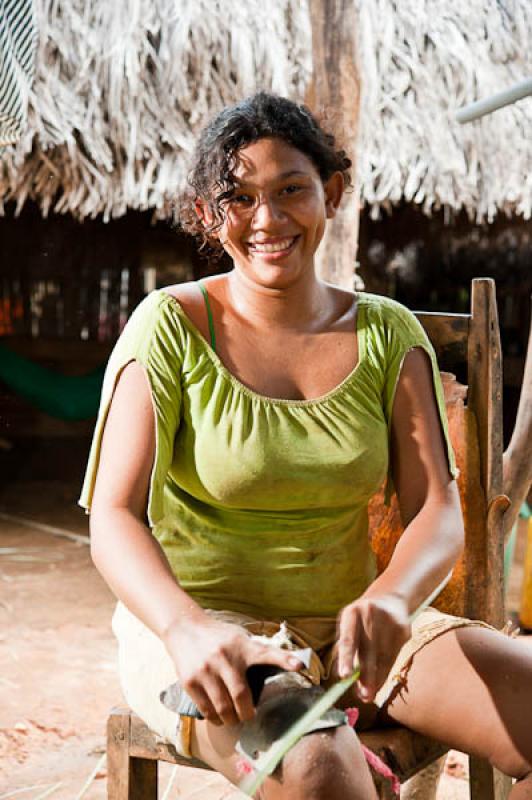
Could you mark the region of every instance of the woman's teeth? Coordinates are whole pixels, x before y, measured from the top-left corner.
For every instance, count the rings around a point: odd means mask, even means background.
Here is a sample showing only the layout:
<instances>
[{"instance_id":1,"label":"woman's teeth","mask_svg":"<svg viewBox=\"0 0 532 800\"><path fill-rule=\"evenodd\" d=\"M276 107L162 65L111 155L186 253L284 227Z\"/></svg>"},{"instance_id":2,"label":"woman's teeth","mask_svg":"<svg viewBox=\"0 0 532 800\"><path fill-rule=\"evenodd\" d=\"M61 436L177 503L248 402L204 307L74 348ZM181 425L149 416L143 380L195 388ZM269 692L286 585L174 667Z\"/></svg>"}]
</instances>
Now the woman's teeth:
<instances>
[{"instance_id":1,"label":"woman's teeth","mask_svg":"<svg viewBox=\"0 0 532 800\"><path fill-rule=\"evenodd\" d=\"M284 240L274 243L250 243L250 247L254 250L259 252L272 253L282 251L288 249L292 245L295 240L295 236L294 238Z\"/></svg>"}]
</instances>

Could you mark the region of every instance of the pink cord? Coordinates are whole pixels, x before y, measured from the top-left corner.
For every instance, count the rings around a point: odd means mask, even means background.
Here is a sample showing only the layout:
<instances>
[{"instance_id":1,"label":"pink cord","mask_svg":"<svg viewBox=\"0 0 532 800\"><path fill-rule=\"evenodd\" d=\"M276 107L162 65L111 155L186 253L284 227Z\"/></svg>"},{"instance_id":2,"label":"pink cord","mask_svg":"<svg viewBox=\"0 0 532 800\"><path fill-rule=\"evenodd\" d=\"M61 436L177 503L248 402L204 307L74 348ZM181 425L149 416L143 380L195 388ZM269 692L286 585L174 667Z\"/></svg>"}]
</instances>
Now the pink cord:
<instances>
[{"instance_id":1,"label":"pink cord","mask_svg":"<svg viewBox=\"0 0 532 800\"><path fill-rule=\"evenodd\" d=\"M249 762L245 757L241 757L237 760L236 765L237 773L239 777L242 777L253 772L254 770L253 766Z\"/></svg>"},{"instance_id":2,"label":"pink cord","mask_svg":"<svg viewBox=\"0 0 532 800\"><path fill-rule=\"evenodd\" d=\"M377 773L390 781L392 790L397 798L400 794L400 782L398 778L386 764L371 750L362 744L362 749L366 760L369 766ZM359 716L359 710L356 708L347 708L345 711L349 725L354 728Z\"/></svg>"}]
</instances>

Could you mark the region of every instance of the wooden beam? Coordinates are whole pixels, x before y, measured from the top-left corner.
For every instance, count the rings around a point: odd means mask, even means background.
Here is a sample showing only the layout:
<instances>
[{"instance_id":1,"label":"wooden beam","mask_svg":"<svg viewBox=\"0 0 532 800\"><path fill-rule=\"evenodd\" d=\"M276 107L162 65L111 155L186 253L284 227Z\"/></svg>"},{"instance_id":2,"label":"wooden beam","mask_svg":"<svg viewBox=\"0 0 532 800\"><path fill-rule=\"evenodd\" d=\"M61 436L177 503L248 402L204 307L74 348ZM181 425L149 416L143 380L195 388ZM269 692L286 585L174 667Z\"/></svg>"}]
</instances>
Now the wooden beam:
<instances>
[{"instance_id":1,"label":"wooden beam","mask_svg":"<svg viewBox=\"0 0 532 800\"><path fill-rule=\"evenodd\" d=\"M211 770L211 767L198 759L185 757L178 754L174 746L166 742L161 741L146 725L138 716L131 712L130 742L129 751L130 756L136 759L153 760L158 760L185 766L191 766L200 769Z\"/></svg>"},{"instance_id":2,"label":"wooden beam","mask_svg":"<svg viewBox=\"0 0 532 800\"><path fill-rule=\"evenodd\" d=\"M441 368L444 363L446 368L449 363L465 363L467 359L467 346L469 331L469 325L471 317L469 314L446 314L438 312L421 312L415 311L415 315L423 326L435 350Z\"/></svg>"},{"instance_id":3,"label":"wooden beam","mask_svg":"<svg viewBox=\"0 0 532 800\"><path fill-rule=\"evenodd\" d=\"M350 0L310 0L313 49L313 79L307 95L307 102L313 111L330 119L332 132L338 137L338 143L345 148L353 163L352 175L354 180L356 172L355 158L360 98L360 88L356 54L355 37L357 22L355 4ZM318 273L325 281L353 290L358 236L359 214L358 191L355 189L345 195L341 206L335 218L329 221L325 235L316 257Z\"/></svg>"}]
</instances>

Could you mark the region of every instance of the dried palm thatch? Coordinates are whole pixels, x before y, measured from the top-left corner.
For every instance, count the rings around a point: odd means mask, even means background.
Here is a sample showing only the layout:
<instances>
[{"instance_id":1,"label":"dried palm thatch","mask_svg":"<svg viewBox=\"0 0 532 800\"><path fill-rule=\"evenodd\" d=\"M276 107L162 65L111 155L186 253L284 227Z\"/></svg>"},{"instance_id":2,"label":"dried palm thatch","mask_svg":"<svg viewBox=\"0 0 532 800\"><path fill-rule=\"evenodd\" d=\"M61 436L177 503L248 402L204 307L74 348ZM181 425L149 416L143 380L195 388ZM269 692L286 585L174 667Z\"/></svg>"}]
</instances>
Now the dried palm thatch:
<instances>
[{"instance_id":1,"label":"dried palm thatch","mask_svg":"<svg viewBox=\"0 0 532 800\"><path fill-rule=\"evenodd\" d=\"M195 131L217 110L260 87L288 95L302 95L310 74L309 23L305 5L296 0L280 0L266 5L260 0L235 3L230 0L92 0L38 0L39 44L36 75L30 99L29 128L19 145L4 152L0 174L0 198L15 199L19 210L28 197L38 200L45 215L50 210L70 212L80 218L103 214L105 218L123 215L128 208L155 209L164 216L166 204L184 186L187 154L192 148Z\"/></svg>"},{"instance_id":2,"label":"dried palm thatch","mask_svg":"<svg viewBox=\"0 0 532 800\"><path fill-rule=\"evenodd\" d=\"M403 199L421 205L424 210L465 208L472 218L492 220L497 211L532 216L532 99L525 100L467 126L459 126L453 115L461 105L492 94L532 74L532 4L527 0L448 0L444 3L434 0L358 0L359 50L362 92L359 170L363 201L372 206L372 214Z\"/></svg>"},{"instance_id":3,"label":"dried palm thatch","mask_svg":"<svg viewBox=\"0 0 532 800\"><path fill-rule=\"evenodd\" d=\"M241 5L230 0L122 0L118 3L80 0L37 0L40 37L36 79L30 101L29 128L20 144L5 151L0 171L0 198L16 200L18 210L30 196L39 202L43 211L72 212L77 218L122 216L128 208L153 209L159 217L169 214L169 200L182 190L195 131L221 106L263 87L301 100L311 75L311 29L306 0L249 0ZM491 219L498 212L532 216L532 100L525 100L465 127L454 120L455 109L532 74L532 5L529 0L366 0L355 0L358 18L357 45L362 93L358 165L361 198L376 213L402 200L419 204L429 214L434 208L465 209L476 219Z\"/></svg>"}]
</instances>

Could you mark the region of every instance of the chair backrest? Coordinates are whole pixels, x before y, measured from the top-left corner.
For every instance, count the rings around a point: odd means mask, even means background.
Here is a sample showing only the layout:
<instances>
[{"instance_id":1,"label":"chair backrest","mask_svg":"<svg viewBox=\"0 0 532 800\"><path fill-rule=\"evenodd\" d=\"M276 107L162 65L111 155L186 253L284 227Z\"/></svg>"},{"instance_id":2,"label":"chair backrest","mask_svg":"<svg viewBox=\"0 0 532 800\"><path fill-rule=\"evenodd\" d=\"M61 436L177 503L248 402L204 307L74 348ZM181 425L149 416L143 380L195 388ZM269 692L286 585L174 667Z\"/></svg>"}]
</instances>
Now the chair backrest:
<instances>
[{"instance_id":1,"label":"chair backrest","mask_svg":"<svg viewBox=\"0 0 532 800\"><path fill-rule=\"evenodd\" d=\"M466 543L463 557L455 569L452 579L435 604L442 610L484 620L500 627L504 621L504 594L503 581L504 547L502 519L508 503L502 492L502 360L494 280L479 278L472 281L470 314L415 312L435 349L443 379L450 433L460 472L458 480L466 533ZM402 530L397 502L394 497L390 509L385 508L382 493L370 503L370 527L372 544L380 571L387 565ZM457 382L455 375L466 381L467 387Z\"/></svg>"}]
</instances>

